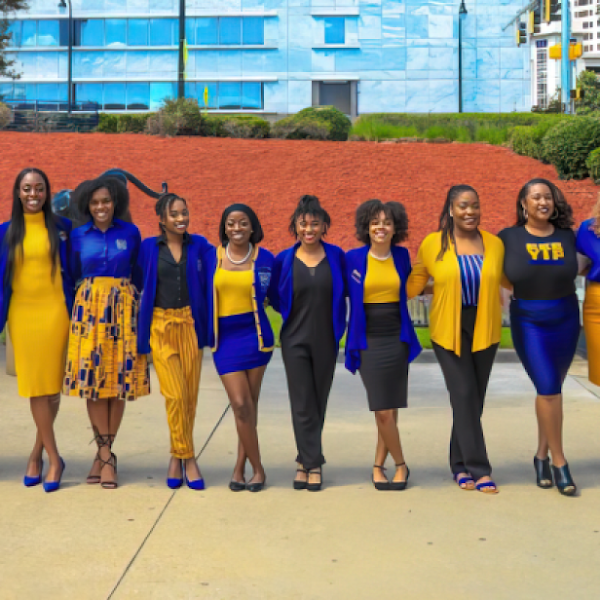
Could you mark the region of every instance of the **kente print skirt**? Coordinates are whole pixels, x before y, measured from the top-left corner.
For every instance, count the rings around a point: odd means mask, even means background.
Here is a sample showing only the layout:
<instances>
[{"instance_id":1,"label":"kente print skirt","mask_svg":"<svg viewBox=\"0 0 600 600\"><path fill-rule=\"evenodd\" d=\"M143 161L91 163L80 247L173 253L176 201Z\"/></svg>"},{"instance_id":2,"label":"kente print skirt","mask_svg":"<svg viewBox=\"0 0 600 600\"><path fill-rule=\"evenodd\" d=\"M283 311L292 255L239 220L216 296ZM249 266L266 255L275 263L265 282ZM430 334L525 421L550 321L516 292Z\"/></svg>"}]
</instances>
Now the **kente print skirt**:
<instances>
[{"instance_id":1,"label":"kente print skirt","mask_svg":"<svg viewBox=\"0 0 600 600\"><path fill-rule=\"evenodd\" d=\"M122 400L132 400L150 393L149 374L146 356L137 354L137 327L138 293L129 280L106 277L97 277L84 280L77 293L73 311L68 347L68 355L63 394L92 400L116 398Z\"/></svg>"}]
</instances>

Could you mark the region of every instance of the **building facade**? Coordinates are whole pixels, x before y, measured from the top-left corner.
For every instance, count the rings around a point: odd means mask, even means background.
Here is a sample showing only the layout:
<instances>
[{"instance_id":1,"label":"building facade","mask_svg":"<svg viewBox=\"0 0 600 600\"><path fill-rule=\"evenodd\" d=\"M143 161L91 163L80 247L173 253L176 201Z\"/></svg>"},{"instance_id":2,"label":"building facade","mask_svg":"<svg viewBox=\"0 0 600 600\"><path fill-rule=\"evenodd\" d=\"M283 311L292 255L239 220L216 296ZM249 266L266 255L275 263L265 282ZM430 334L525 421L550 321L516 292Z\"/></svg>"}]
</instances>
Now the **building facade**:
<instances>
[{"instance_id":1,"label":"building facade","mask_svg":"<svg viewBox=\"0 0 600 600\"><path fill-rule=\"evenodd\" d=\"M504 28L528 0L466 0L467 14L459 18L460 0L186 0L186 28L187 56L184 93L212 111L292 114L308 106L334 104L351 115L376 112L457 112L461 74L464 112L500 112L529 110L532 104L529 48L516 46L514 27ZM165 98L177 95L180 0L72 0L73 18L72 92L74 102L95 103L104 111L155 111ZM9 50L21 75L20 80L0 79L0 97L19 100L67 101L68 13L61 0L29 0L30 9L11 15L12 44ZM459 33L462 41L462 67L459 71Z\"/></svg>"}]
</instances>

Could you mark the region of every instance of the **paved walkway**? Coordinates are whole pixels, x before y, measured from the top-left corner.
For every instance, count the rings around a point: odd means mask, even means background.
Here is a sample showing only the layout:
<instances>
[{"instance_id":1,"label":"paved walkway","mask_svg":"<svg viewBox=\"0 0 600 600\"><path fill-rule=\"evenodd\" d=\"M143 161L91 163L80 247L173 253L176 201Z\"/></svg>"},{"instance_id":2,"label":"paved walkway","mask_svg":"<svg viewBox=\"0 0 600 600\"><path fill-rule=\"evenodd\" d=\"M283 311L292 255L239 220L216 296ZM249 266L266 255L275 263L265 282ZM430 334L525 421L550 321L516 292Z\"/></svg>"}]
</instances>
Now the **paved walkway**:
<instances>
[{"instance_id":1,"label":"paved walkway","mask_svg":"<svg viewBox=\"0 0 600 600\"><path fill-rule=\"evenodd\" d=\"M109 492L83 483L94 453L85 408L77 399L63 399L57 426L60 448L68 466L61 491L47 496L40 487L26 490L20 483L34 433L27 402L17 396L15 379L0 374L0 598L153 599L447 599L480 597L490 599L598 599L600 583L600 403L596 388L585 383L585 363L576 363L565 387L565 431L567 454L582 495L573 499L535 487L532 462L536 433L532 387L518 363L497 363L493 374L484 418L488 448L501 493L494 497L456 489L446 466L450 418L447 398L438 364L419 363L411 369L409 408L401 413L401 433L411 471L410 488L402 493L376 492L369 481L376 432L360 380L338 366L324 437L327 459L324 492L315 494L292 491L294 448L282 362L276 357L268 369L260 405L260 436L269 485L263 494L232 493L227 489L236 444L235 429L224 391L209 359L205 361L196 433L200 462L209 489L203 492L169 491L164 484L168 455L168 435L162 399L157 393L128 407L116 447L121 488Z\"/></svg>"}]
</instances>

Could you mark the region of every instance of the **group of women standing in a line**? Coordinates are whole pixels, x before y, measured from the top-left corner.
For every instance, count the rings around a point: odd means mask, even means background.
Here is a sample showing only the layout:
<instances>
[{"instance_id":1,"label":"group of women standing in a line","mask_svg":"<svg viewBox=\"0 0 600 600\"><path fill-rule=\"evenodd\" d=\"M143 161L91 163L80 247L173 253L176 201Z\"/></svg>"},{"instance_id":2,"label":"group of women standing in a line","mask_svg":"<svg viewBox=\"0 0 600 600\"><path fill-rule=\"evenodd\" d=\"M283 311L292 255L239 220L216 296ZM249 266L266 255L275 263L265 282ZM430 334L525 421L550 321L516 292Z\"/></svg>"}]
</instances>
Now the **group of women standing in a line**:
<instances>
[{"instance_id":1,"label":"group of women standing in a line","mask_svg":"<svg viewBox=\"0 0 600 600\"><path fill-rule=\"evenodd\" d=\"M406 301L422 293L432 294L430 325L432 344L445 378L453 413L449 466L459 488L496 494L481 423L486 390L501 334L501 286L511 291L511 328L516 351L535 386L539 437L534 463L538 485L572 496L576 490L562 447L562 385L575 353L579 330L579 312L574 283L577 273L589 268L584 317L590 356L590 380L600 383L600 219L585 221L574 236L572 210L557 186L543 179L529 181L518 194L516 224L495 236L480 229L480 199L473 187L461 185L450 188L441 214L439 230L424 238L413 268L407 250L399 245L408 236L408 218L401 203L370 200L357 207L356 236L363 246L346 252L324 241L332 220L315 196L302 196L288 226L297 243L275 257L260 245L264 235L257 215L245 204L230 205L222 215L217 249L200 235L190 234L187 200L173 194L162 195L156 205L160 235L142 241L139 231L130 221L128 191L119 180L106 177L80 184L72 198L88 222L77 229L51 212L49 180L43 172L29 168L16 178L11 221L0 226L0 330L7 322L13 344L20 396L30 397L37 434L23 483L30 487L42 482L44 448L49 461L43 489L58 490L65 465L58 451L53 426L58 410L60 392L85 399L98 450L86 482L110 489L117 487L117 457L112 451L127 401L149 394L148 355L151 351L166 408L172 444L167 486L205 489L196 458L193 435L204 346L209 346L233 410L239 441L230 490L259 492L267 482L257 436L257 407L262 381L274 347L274 336L264 307L269 303L282 315L281 342L297 449L294 489L321 490L323 463L322 432L341 339L346 332L346 368L360 374L378 430L372 481L377 490L404 490L410 478L398 430L398 409L407 406L408 366L421 351ZM395 464L394 474L388 479L384 465L389 453ZM245 468L249 461L253 473L247 478Z\"/></svg>"}]
</instances>

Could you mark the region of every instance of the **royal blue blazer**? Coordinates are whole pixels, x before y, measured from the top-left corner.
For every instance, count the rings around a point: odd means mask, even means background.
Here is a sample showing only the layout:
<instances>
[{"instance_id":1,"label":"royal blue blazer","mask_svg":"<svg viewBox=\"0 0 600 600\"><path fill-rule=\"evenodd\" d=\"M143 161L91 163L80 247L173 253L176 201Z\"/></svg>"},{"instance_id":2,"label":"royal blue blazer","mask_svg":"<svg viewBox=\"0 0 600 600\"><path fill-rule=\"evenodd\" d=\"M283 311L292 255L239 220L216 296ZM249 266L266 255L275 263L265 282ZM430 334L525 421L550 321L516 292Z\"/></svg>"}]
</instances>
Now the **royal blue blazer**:
<instances>
[{"instance_id":1,"label":"royal blue blazer","mask_svg":"<svg viewBox=\"0 0 600 600\"><path fill-rule=\"evenodd\" d=\"M595 219L591 218L582 222L578 230L576 240L576 246L577 252L589 258L591 262L590 268L587 276L587 280L596 283L600 282L600 239L593 230Z\"/></svg>"},{"instance_id":2,"label":"royal blue blazer","mask_svg":"<svg viewBox=\"0 0 600 600\"><path fill-rule=\"evenodd\" d=\"M253 294L253 311L255 316L256 328L259 344L259 349L264 352L272 351L274 347L274 335L265 310L265 300L269 295L274 258L273 253L259 246L257 253L255 248L252 269L254 273ZM208 317L208 343L214 352L218 344L218 318L216 302L216 291L214 287L214 278L219 262L218 254L221 248L212 247L207 254L207 295Z\"/></svg>"},{"instance_id":3,"label":"royal blue blazer","mask_svg":"<svg viewBox=\"0 0 600 600\"><path fill-rule=\"evenodd\" d=\"M60 237L59 252L62 282L66 308L70 319L71 317L74 299L74 284L69 265L68 257L70 253L69 248L69 238L72 228L72 224L70 220L56 216L55 218ZM0 224L0 332L4 329L7 320L12 292L12 284L7 273L8 261L8 250L5 239L11 221Z\"/></svg>"},{"instance_id":4,"label":"royal blue blazer","mask_svg":"<svg viewBox=\"0 0 600 600\"><path fill-rule=\"evenodd\" d=\"M354 373L359 369L361 364L360 351L367 349L366 323L366 316L364 308L364 281L366 276L369 245L360 248L351 250L346 254L347 270L347 276L350 304L350 314L346 344L346 356L345 365L348 370ZM411 271L410 256L406 248L399 246L392 246L391 250L394 263L400 279L400 319L401 323L400 340L409 345L409 362L413 361L420 353L422 349L414 329L407 305L406 282Z\"/></svg>"},{"instance_id":5,"label":"royal blue blazer","mask_svg":"<svg viewBox=\"0 0 600 600\"><path fill-rule=\"evenodd\" d=\"M156 296L159 250L159 236L145 239L141 245L136 267L134 271L133 283L141 293L141 297L138 315L138 353L143 354L151 353L150 342L151 327ZM187 283L191 309L199 348L205 347L208 342L208 315L206 285L207 255L214 248L203 236L190 234L187 250L187 263L186 267Z\"/></svg>"},{"instance_id":6,"label":"royal blue blazer","mask_svg":"<svg viewBox=\"0 0 600 600\"><path fill-rule=\"evenodd\" d=\"M274 309L282 315L282 332L291 312L293 299L293 270L294 258L300 242L279 253L274 261L269 298ZM347 309L346 300L347 294L346 271L346 259L344 251L337 246L328 243L322 242L331 271L333 287L333 331L338 348L341 339L346 329L346 321Z\"/></svg>"}]
</instances>

